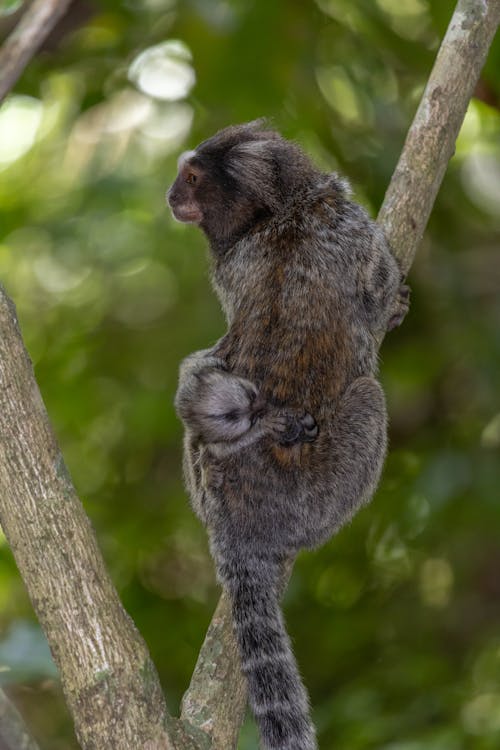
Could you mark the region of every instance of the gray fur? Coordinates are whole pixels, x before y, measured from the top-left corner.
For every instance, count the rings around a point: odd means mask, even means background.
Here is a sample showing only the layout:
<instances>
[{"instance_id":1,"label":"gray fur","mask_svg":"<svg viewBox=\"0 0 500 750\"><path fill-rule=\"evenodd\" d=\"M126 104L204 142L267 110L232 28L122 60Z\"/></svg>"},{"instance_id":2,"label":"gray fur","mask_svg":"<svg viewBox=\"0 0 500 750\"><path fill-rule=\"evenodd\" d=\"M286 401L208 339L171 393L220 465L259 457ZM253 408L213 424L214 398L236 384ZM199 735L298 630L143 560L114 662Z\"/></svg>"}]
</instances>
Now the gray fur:
<instances>
[{"instance_id":1,"label":"gray fur","mask_svg":"<svg viewBox=\"0 0 500 750\"><path fill-rule=\"evenodd\" d=\"M408 306L408 295L401 283L401 273L380 228L348 196L345 183L335 175L320 174L297 147L256 123L226 129L200 145L184 164L168 196L173 210L181 215L185 205L196 205L211 246L214 285L228 319L228 333L211 349L192 355L182 364L176 406L185 426L184 469L193 507L207 527L219 579L231 596L235 630L249 687L249 698L265 750L314 750L317 746L306 695L292 652L279 605L281 576L285 562L301 549L322 545L370 499L379 479L386 450L386 412L383 391L374 377L377 364L376 335L401 321ZM188 169L196 169L197 183L187 185L184 175Z\"/></svg>"}]
</instances>

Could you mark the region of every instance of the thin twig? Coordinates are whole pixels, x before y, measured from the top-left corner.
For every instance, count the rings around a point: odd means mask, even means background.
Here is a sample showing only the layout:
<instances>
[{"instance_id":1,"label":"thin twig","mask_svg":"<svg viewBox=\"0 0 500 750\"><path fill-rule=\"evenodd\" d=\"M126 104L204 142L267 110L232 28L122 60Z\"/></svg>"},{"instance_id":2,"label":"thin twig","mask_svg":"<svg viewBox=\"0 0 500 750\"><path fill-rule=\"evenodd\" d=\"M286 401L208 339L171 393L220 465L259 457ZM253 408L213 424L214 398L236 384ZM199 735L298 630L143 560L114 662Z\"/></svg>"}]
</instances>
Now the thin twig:
<instances>
[{"instance_id":1,"label":"thin twig","mask_svg":"<svg viewBox=\"0 0 500 750\"><path fill-rule=\"evenodd\" d=\"M29 62L36 53L59 19L64 15L72 0L34 0L23 15L19 23L9 36L0 49L0 104L15 84Z\"/></svg>"}]
</instances>

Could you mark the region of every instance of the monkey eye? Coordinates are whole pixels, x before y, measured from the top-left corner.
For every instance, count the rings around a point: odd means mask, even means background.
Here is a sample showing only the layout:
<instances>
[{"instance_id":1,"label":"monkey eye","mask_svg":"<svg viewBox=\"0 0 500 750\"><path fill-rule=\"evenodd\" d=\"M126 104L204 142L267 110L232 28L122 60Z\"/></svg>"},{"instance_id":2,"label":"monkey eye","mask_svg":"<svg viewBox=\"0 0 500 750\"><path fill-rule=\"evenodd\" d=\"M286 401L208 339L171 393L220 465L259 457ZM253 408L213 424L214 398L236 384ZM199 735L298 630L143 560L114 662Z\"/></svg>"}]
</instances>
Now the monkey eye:
<instances>
[{"instance_id":1,"label":"monkey eye","mask_svg":"<svg viewBox=\"0 0 500 750\"><path fill-rule=\"evenodd\" d=\"M194 185L197 181L197 175L193 173L189 173L186 178L186 182L191 185Z\"/></svg>"}]
</instances>

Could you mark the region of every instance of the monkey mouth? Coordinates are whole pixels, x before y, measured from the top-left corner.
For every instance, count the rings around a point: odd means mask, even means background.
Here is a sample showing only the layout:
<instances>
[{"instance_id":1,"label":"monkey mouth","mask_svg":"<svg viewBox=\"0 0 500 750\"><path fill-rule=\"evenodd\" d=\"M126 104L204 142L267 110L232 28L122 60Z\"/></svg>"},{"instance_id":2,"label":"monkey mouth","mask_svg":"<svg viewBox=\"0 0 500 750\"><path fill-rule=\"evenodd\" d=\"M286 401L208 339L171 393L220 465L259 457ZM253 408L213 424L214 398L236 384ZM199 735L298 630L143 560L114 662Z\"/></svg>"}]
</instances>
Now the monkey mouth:
<instances>
[{"instance_id":1,"label":"monkey mouth","mask_svg":"<svg viewBox=\"0 0 500 750\"><path fill-rule=\"evenodd\" d=\"M171 205L172 214L176 220L180 222L185 223L199 224L203 218L201 212L198 208L194 207L186 206L177 206Z\"/></svg>"}]
</instances>

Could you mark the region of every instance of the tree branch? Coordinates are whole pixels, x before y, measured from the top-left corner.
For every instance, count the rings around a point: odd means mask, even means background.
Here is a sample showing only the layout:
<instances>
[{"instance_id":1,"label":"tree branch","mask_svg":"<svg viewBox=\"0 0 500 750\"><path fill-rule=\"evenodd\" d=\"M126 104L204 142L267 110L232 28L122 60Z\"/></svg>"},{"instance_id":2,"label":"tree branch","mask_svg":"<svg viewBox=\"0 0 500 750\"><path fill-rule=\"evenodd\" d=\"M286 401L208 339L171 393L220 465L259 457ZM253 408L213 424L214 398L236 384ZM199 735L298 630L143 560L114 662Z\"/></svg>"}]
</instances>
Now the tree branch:
<instances>
[{"instance_id":1,"label":"tree branch","mask_svg":"<svg viewBox=\"0 0 500 750\"><path fill-rule=\"evenodd\" d=\"M72 0L34 0L22 17L19 23L0 49L0 103L3 101L18 79L31 59L35 54L57 22L65 13Z\"/></svg>"},{"instance_id":2,"label":"tree branch","mask_svg":"<svg viewBox=\"0 0 500 750\"><path fill-rule=\"evenodd\" d=\"M0 286L0 521L59 670L65 695L82 748L139 748L170 749L173 745L166 730L169 721L158 677L142 638L122 606L106 570L89 521L75 492L51 428L20 333L13 305Z\"/></svg>"},{"instance_id":3,"label":"tree branch","mask_svg":"<svg viewBox=\"0 0 500 750\"><path fill-rule=\"evenodd\" d=\"M424 231L440 185L453 152L456 138L500 20L500 0L459 0L440 49L395 171L393 175L377 220L383 228L395 254L406 273L409 269ZM244 714L244 689L226 595L223 593L200 653L192 682L184 698L184 715L197 726L202 727L218 740L212 747L236 748L239 730ZM227 726L227 716L234 718Z\"/></svg>"},{"instance_id":4,"label":"tree branch","mask_svg":"<svg viewBox=\"0 0 500 750\"><path fill-rule=\"evenodd\" d=\"M456 139L500 20L500 0L459 0L438 54L398 163L385 196L378 218L395 253L405 272L409 270L425 228L450 158L454 152Z\"/></svg>"},{"instance_id":5,"label":"tree branch","mask_svg":"<svg viewBox=\"0 0 500 750\"><path fill-rule=\"evenodd\" d=\"M20 714L11 702L7 697L3 690L0 689L0 746L1 750L39 750L39 747L29 733Z\"/></svg>"},{"instance_id":6,"label":"tree branch","mask_svg":"<svg viewBox=\"0 0 500 750\"><path fill-rule=\"evenodd\" d=\"M181 719L206 733L211 741L210 748L235 748L246 710L247 692L246 685L241 672L237 647L232 628L231 608L228 596L223 593L211 622L194 671L190 686L183 699Z\"/></svg>"}]
</instances>

